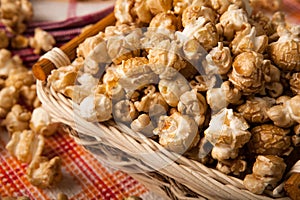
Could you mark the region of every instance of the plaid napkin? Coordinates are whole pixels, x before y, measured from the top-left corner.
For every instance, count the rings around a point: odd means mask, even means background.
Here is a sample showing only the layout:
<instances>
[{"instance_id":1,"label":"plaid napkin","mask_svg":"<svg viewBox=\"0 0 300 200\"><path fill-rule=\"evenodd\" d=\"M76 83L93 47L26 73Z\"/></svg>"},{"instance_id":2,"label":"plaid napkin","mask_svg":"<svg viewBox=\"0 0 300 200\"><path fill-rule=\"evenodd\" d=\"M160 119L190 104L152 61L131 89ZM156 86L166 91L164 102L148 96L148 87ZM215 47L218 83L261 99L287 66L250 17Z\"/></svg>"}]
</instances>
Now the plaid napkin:
<instances>
[{"instance_id":1,"label":"plaid napkin","mask_svg":"<svg viewBox=\"0 0 300 200\"><path fill-rule=\"evenodd\" d=\"M0 130L0 196L28 196L32 199L41 200L56 199L56 195L60 192L67 194L70 199L78 200L89 199L122 199L129 196L134 195L140 196L144 199L159 199L159 197L147 190L144 186L124 172L111 168L103 162L99 161L91 154L78 144L66 133L60 132L53 136L46 139L46 156L51 157L57 155L62 158L63 180L57 187L42 190L31 185L26 178L26 164L19 162L8 153L5 149L8 136L4 130ZM114 1L103 1L99 0L87 1L65 0L32 0L34 6L35 14L34 22L30 24L25 34L29 36L33 35L34 28L39 27L51 33L55 38L58 46L62 45L80 33L82 27L98 21L113 10ZM284 4L281 9L287 13L288 21L292 23L300 23L300 4L295 0L283 0ZM36 62L39 56L33 54L33 50L30 48L19 50L13 50L13 54L18 54L29 67Z\"/></svg>"}]
</instances>

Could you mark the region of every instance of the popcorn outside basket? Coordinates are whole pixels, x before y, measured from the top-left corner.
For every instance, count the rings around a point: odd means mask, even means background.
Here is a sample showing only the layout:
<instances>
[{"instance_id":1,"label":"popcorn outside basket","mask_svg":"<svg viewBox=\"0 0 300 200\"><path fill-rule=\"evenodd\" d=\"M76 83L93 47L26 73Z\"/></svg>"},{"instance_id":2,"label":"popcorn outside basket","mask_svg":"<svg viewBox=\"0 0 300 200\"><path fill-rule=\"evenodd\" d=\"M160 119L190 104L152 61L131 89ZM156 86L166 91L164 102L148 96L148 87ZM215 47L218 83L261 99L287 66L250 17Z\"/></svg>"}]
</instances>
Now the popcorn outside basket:
<instances>
[{"instance_id":1,"label":"popcorn outside basket","mask_svg":"<svg viewBox=\"0 0 300 200\"><path fill-rule=\"evenodd\" d=\"M43 81L55 66L59 66L68 65L74 57L76 47L86 38L96 34L107 26L114 24L115 20L112 13L105 18L97 23L90 29L60 48L56 48L48 53L48 57L41 60L33 67L34 74L39 79L37 82L37 90L38 96L43 106L51 115L55 121L61 122L66 125L66 130L74 137L75 141L83 146L101 160L109 160L109 164L127 172L151 190L168 199L239 199L247 200L261 199L261 200L274 199L266 195L255 195L244 188L243 181L235 177L226 175L214 169L208 167L196 161L166 150L159 144L153 140L139 133L133 131L125 125L111 121L100 123L90 123L74 113L74 102L63 95L55 91ZM299 169L293 168L290 172L299 172ZM276 199L290 199L287 197L279 197ZM276 188L280 191L283 188Z\"/></svg>"}]
</instances>

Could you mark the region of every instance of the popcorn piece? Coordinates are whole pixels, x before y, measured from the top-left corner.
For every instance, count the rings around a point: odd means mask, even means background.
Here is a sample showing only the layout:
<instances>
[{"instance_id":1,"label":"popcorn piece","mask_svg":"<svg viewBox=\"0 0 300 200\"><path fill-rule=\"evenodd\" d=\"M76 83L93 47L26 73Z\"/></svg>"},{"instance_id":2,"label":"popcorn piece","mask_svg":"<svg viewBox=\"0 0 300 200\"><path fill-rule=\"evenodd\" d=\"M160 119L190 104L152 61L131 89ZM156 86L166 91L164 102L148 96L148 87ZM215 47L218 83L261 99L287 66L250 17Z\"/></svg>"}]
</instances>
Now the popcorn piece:
<instances>
[{"instance_id":1,"label":"popcorn piece","mask_svg":"<svg viewBox=\"0 0 300 200\"><path fill-rule=\"evenodd\" d=\"M0 49L4 49L8 47L9 45L9 39L4 30L0 30Z\"/></svg>"},{"instance_id":2,"label":"popcorn piece","mask_svg":"<svg viewBox=\"0 0 300 200\"><path fill-rule=\"evenodd\" d=\"M5 82L6 87L13 86L17 89L19 90L21 87L25 86L29 86L34 84L35 83L35 79L33 75L32 71L25 68L17 68L19 69L14 69L10 71L9 75Z\"/></svg>"},{"instance_id":3,"label":"popcorn piece","mask_svg":"<svg viewBox=\"0 0 300 200\"><path fill-rule=\"evenodd\" d=\"M31 130L24 130L21 132L14 132L10 141L7 143L6 148L9 152L12 155L16 157L19 161L29 163L37 156L41 155L44 147L44 139L42 135L38 135L34 134Z\"/></svg>"},{"instance_id":4,"label":"popcorn piece","mask_svg":"<svg viewBox=\"0 0 300 200\"><path fill-rule=\"evenodd\" d=\"M243 24L248 22L248 17L245 11L246 10L240 9L236 4L235 6L234 4L229 6L227 11L222 14L220 18L220 23L222 26L224 30L224 36L228 39L226 40L230 41L233 39L235 32L240 31L242 28Z\"/></svg>"},{"instance_id":5,"label":"popcorn piece","mask_svg":"<svg viewBox=\"0 0 300 200\"><path fill-rule=\"evenodd\" d=\"M183 115L187 115L191 117L195 121L198 126L202 126L205 120L205 116L207 109L207 104L205 99L202 94L196 92L198 91L195 90L191 90L193 91L188 91L184 93L180 96L180 100L177 106L179 112Z\"/></svg>"},{"instance_id":6,"label":"popcorn piece","mask_svg":"<svg viewBox=\"0 0 300 200\"><path fill-rule=\"evenodd\" d=\"M193 80L190 81L190 85L192 89L196 89L199 92L205 92L209 90L209 88L210 88L215 85L216 81L216 77L214 76L213 76L209 78L206 77L208 76L202 75L196 75Z\"/></svg>"},{"instance_id":7,"label":"popcorn piece","mask_svg":"<svg viewBox=\"0 0 300 200\"><path fill-rule=\"evenodd\" d=\"M9 133L13 133L19 131L25 130L29 128L29 123L31 116L31 112L26 109L20 105L19 104L15 104L12 108L10 112L8 113L4 122L4 126L5 125L7 130Z\"/></svg>"},{"instance_id":8,"label":"popcorn piece","mask_svg":"<svg viewBox=\"0 0 300 200\"><path fill-rule=\"evenodd\" d=\"M0 93L0 119L2 119L6 117L6 116L14 105L17 103L19 95L18 92L15 87L11 86L10 87L6 87L1 90Z\"/></svg>"},{"instance_id":9,"label":"popcorn piece","mask_svg":"<svg viewBox=\"0 0 300 200\"><path fill-rule=\"evenodd\" d=\"M174 31L179 30L180 30L182 25L181 24L181 19L174 14L175 13L169 12L165 13L165 11L154 16L149 25L150 29L152 28L165 29Z\"/></svg>"},{"instance_id":10,"label":"popcorn piece","mask_svg":"<svg viewBox=\"0 0 300 200\"><path fill-rule=\"evenodd\" d=\"M51 117L47 111L43 108L41 107L37 107L39 108L34 109L32 113L29 126L30 126L31 130L35 133L47 136L49 136L53 134L57 131L58 125L58 123L52 123L51 118Z\"/></svg>"},{"instance_id":11,"label":"popcorn piece","mask_svg":"<svg viewBox=\"0 0 300 200\"><path fill-rule=\"evenodd\" d=\"M131 92L135 90L140 89L149 84L158 82L158 76L152 71L150 66L149 66L147 58L141 57L136 57L123 61L122 64L117 67L117 71L119 78L119 83L127 92Z\"/></svg>"},{"instance_id":12,"label":"popcorn piece","mask_svg":"<svg viewBox=\"0 0 300 200\"><path fill-rule=\"evenodd\" d=\"M172 0L146 0L148 6L151 12L151 13L155 15L160 13L163 12L167 12L167 11L172 9Z\"/></svg>"},{"instance_id":13,"label":"popcorn piece","mask_svg":"<svg viewBox=\"0 0 300 200\"><path fill-rule=\"evenodd\" d=\"M207 21L204 17L200 17L192 23L188 24L184 29L182 32L186 37L191 39L193 38L197 40L203 47L206 51L209 51L210 50L218 44L219 39L219 35L217 31L216 26L211 22L207 22Z\"/></svg>"},{"instance_id":14,"label":"popcorn piece","mask_svg":"<svg viewBox=\"0 0 300 200\"><path fill-rule=\"evenodd\" d=\"M26 27L26 23L32 19L33 15L33 10L31 2L27 0L1 0L0 3L1 22L5 25L8 30L13 33L22 33L25 31Z\"/></svg>"},{"instance_id":15,"label":"popcorn piece","mask_svg":"<svg viewBox=\"0 0 300 200\"><path fill-rule=\"evenodd\" d=\"M262 97L264 98L258 97L252 97L248 99L247 100L244 104L239 106L237 109L239 113L241 113L244 118L250 123L264 123L270 120L267 114L267 112L275 103L275 99L267 97Z\"/></svg>"},{"instance_id":16,"label":"popcorn piece","mask_svg":"<svg viewBox=\"0 0 300 200\"><path fill-rule=\"evenodd\" d=\"M271 21L270 17L264 14L264 13L260 11L255 14L252 14L250 20L249 18L249 23L254 27L255 27L256 32L256 36L260 36L263 35L272 36L276 31L273 26ZM272 39L271 37L269 39L269 42L271 38Z\"/></svg>"},{"instance_id":17,"label":"popcorn piece","mask_svg":"<svg viewBox=\"0 0 300 200\"><path fill-rule=\"evenodd\" d=\"M74 102L78 103L82 102L83 99L90 95L92 95L95 90L96 86L97 87L99 80L92 75L87 73L82 73L82 74L77 76L75 80L79 83L78 84L71 86L66 87L65 94L66 94L71 97Z\"/></svg>"},{"instance_id":18,"label":"popcorn piece","mask_svg":"<svg viewBox=\"0 0 300 200\"><path fill-rule=\"evenodd\" d=\"M269 109L267 113L269 117L274 123L275 125L283 128L287 128L292 126L295 122L299 123L300 121L299 107L300 97L299 95L293 96L295 97L285 99L284 102L274 106Z\"/></svg>"},{"instance_id":19,"label":"popcorn piece","mask_svg":"<svg viewBox=\"0 0 300 200\"><path fill-rule=\"evenodd\" d=\"M48 77L48 81L46 82L50 83L54 90L63 94L64 94L69 97L73 98L73 90L70 91L70 86L74 86L78 74L78 70L71 64L72 65L61 67L59 68L51 71L51 73Z\"/></svg>"},{"instance_id":20,"label":"popcorn piece","mask_svg":"<svg viewBox=\"0 0 300 200\"><path fill-rule=\"evenodd\" d=\"M131 11L134 5L135 0L117 0L115 3L114 14L117 20L117 24L121 24L130 23L134 22L134 16L132 16Z\"/></svg>"},{"instance_id":21,"label":"popcorn piece","mask_svg":"<svg viewBox=\"0 0 300 200\"><path fill-rule=\"evenodd\" d=\"M263 54L268 45L268 36L264 35L258 36L256 36L256 29L249 24L244 24L241 31L237 32L237 33L230 45L232 50L232 53L236 55L247 51L254 51Z\"/></svg>"},{"instance_id":22,"label":"popcorn piece","mask_svg":"<svg viewBox=\"0 0 300 200\"><path fill-rule=\"evenodd\" d=\"M106 121L112 118L112 101L106 95L100 94L93 94L89 96L83 99L83 100L80 104L79 108L81 117L82 117L88 121L95 122L97 121L100 122Z\"/></svg>"},{"instance_id":23,"label":"popcorn piece","mask_svg":"<svg viewBox=\"0 0 300 200\"><path fill-rule=\"evenodd\" d=\"M168 109L168 105L161 94L158 92L156 92L156 89L154 85L150 85L144 90L144 94L146 94L140 99L142 100L134 102L136 109L140 112L144 112L148 113L151 112L151 116L152 115L156 113L160 113L161 108L165 113Z\"/></svg>"},{"instance_id":24,"label":"popcorn piece","mask_svg":"<svg viewBox=\"0 0 300 200\"><path fill-rule=\"evenodd\" d=\"M267 186L275 187L282 177L286 168L286 164L285 164L283 159L276 156L271 155L263 156L259 155L256 159L256 162L254 163L253 170L253 174L250 174L246 176L243 182L244 186L250 191L253 193L258 194L262 194Z\"/></svg>"},{"instance_id":25,"label":"popcorn piece","mask_svg":"<svg viewBox=\"0 0 300 200\"><path fill-rule=\"evenodd\" d=\"M287 152L291 146L291 137L287 135L289 134L290 130L286 130L270 124L262 124L264 125L254 127L251 131L252 135L251 139L248 144L250 152L251 152L258 155L276 155L280 156Z\"/></svg>"},{"instance_id":26,"label":"popcorn piece","mask_svg":"<svg viewBox=\"0 0 300 200\"><path fill-rule=\"evenodd\" d=\"M231 173L238 176L243 172L246 170L247 166L247 162L241 159L234 159L236 160L232 160L218 161L218 162L216 166L216 169L220 171L225 174L231 174Z\"/></svg>"},{"instance_id":27,"label":"popcorn piece","mask_svg":"<svg viewBox=\"0 0 300 200\"><path fill-rule=\"evenodd\" d=\"M60 157L57 156L48 161L48 158L40 156L37 156L30 164L28 168L27 169L27 176L31 184L32 184L41 188L46 188L52 186L57 183L62 179L61 165L61 161Z\"/></svg>"},{"instance_id":28,"label":"popcorn piece","mask_svg":"<svg viewBox=\"0 0 300 200\"><path fill-rule=\"evenodd\" d=\"M104 60L106 60L105 56L107 56L106 51L106 45L101 45L106 43L104 39L104 33L102 32L100 32L94 36L86 38L82 43L80 43L76 50L77 56L78 57L88 58L92 51L92 50L96 48L96 47L101 49L100 47L101 47L104 46L102 50L103 50L102 54L98 54L99 57L104 57L103 61Z\"/></svg>"},{"instance_id":29,"label":"popcorn piece","mask_svg":"<svg viewBox=\"0 0 300 200\"><path fill-rule=\"evenodd\" d=\"M228 8L231 3L231 1L227 0L210 0L211 2L211 7L216 11L217 11L218 14L222 14L226 11L227 11Z\"/></svg>"},{"instance_id":30,"label":"popcorn piece","mask_svg":"<svg viewBox=\"0 0 300 200\"><path fill-rule=\"evenodd\" d=\"M206 21L207 22L213 22L211 23L215 24L217 19L217 14L211 8L203 6L194 5L190 5L183 11L182 18L182 24L184 28L190 24L196 23L195 22L199 17L203 17Z\"/></svg>"},{"instance_id":31,"label":"popcorn piece","mask_svg":"<svg viewBox=\"0 0 300 200\"><path fill-rule=\"evenodd\" d=\"M218 42L218 47L213 48L209 53L210 54L214 65L216 65L218 68L218 74L223 75L227 74L227 72L231 69L232 61L231 52L229 48L228 47L224 47L222 42Z\"/></svg>"},{"instance_id":32,"label":"popcorn piece","mask_svg":"<svg viewBox=\"0 0 300 200\"><path fill-rule=\"evenodd\" d=\"M11 70L20 68L25 67L22 65L22 61L19 56L16 55L12 56L12 53L9 51L5 49L0 49L0 76L5 76L6 78L9 74Z\"/></svg>"},{"instance_id":33,"label":"popcorn piece","mask_svg":"<svg viewBox=\"0 0 300 200\"><path fill-rule=\"evenodd\" d=\"M177 14L181 15L187 7L193 3L193 0L173 0L173 5L174 13Z\"/></svg>"},{"instance_id":34,"label":"popcorn piece","mask_svg":"<svg viewBox=\"0 0 300 200\"><path fill-rule=\"evenodd\" d=\"M248 95L260 92L262 89L264 83L263 76L263 55L257 53L252 51L249 52L244 52L240 54L234 59L232 72L228 75L229 77L229 81L233 83L235 87L242 91L244 95Z\"/></svg>"},{"instance_id":35,"label":"popcorn piece","mask_svg":"<svg viewBox=\"0 0 300 200\"><path fill-rule=\"evenodd\" d=\"M258 10L259 10L263 9L268 10L273 12L279 10L282 4L282 0L271 0L273 1L267 0L250 0L250 5L254 8Z\"/></svg>"},{"instance_id":36,"label":"popcorn piece","mask_svg":"<svg viewBox=\"0 0 300 200\"><path fill-rule=\"evenodd\" d=\"M37 96L37 92L36 85L34 84L30 86L28 86L26 85L21 87L19 91L19 98L20 104L25 106L26 107L30 109L33 109L39 107L41 104L38 97Z\"/></svg>"},{"instance_id":37,"label":"popcorn piece","mask_svg":"<svg viewBox=\"0 0 300 200\"><path fill-rule=\"evenodd\" d=\"M141 114L137 119L133 120L133 122L131 124L131 129L137 132L141 132L141 133L145 134L145 136L149 137L153 136L153 131L155 127L154 126L150 119L149 115L145 114Z\"/></svg>"},{"instance_id":38,"label":"popcorn piece","mask_svg":"<svg viewBox=\"0 0 300 200\"><path fill-rule=\"evenodd\" d=\"M42 50L43 51L48 51L52 49L56 42L53 36L49 33L45 31L40 28L35 28L34 37L29 39L29 43L32 48L34 48L34 53L36 54L40 54Z\"/></svg>"},{"instance_id":39,"label":"popcorn piece","mask_svg":"<svg viewBox=\"0 0 300 200\"><path fill-rule=\"evenodd\" d=\"M28 47L29 43L29 39L26 37L22 35L18 35L14 37L13 37L11 41L11 45L13 48L20 49Z\"/></svg>"},{"instance_id":40,"label":"popcorn piece","mask_svg":"<svg viewBox=\"0 0 300 200\"><path fill-rule=\"evenodd\" d=\"M298 73L293 73L289 81L290 85L290 88L295 95L300 94L300 73L296 72Z\"/></svg>"},{"instance_id":41,"label":"popcorn piece","mask_svg":"<svg viewBox=\"0 0 300 200\"><path fill-rule=\"evenodd\" d=\"M204 132L205 136L214 146L212 150L212 157L220 161L230 159L234 159L238 156L238 152L240 148L241 148L250 140L251 134L248 130L249 126L243 117L235 113L234 113L232 109L228 109L224 108L218 114L213 115L208 128Z\"/></svg>"},{"instance_id":42,"label":"popcorn piece","mask_svg":"<svg viewBox=\"0 0 300 200\"><path fill-rule=\"evenodd\" d=\"M181 95L190 90L189 84L188 83L184 77L181 75L179 74L171 80L169 80L163 79L159 81L159 85L158 85L160 93L168 104L173 107L176 107L179 102L180 98Z\"/></svg>"},{"instance_id":43,"label":"popcorn piece","mask_svg":"<svg viewBox=\"0 0 300 200\"><path fill-rule=\"evenodd\" d=\"M300 40L299 36L300 30L300 26L295 26L290 29L288 29L282 25L277 28L277 32L280 37L278 41L274 42L269 45L268 52L269 56L274 63L280 68L284 71L300 71Z\"/></svg>"},{"instance_id":44,"label":"popcorn piece","mask_svg":"<svg viewBox=\"0 0 300 200\"><path fill-rule=\"evenodd\" d=\"M132 102L128 100L121 100L114 105L113 110L113 116L115 120L118 120L122 122L127 123L131 122L138 117L138 113Z\"/></svg>"},{"instance_id":45,"label":"popcorn piece","mask_svg":"<svg viewBox=\"0 0 300 200\"><path fill-rule=\"evenodd\" d=\"M127 59L139 56L140 54L141 45L140 42L142 35L141 29L137 29L133 30L129 33L125 35L124 34L111 37L107 37L107 52L114 64L118 64L122 63L123 60L127 60ZM102 53L101 51L98 53Z\"/></svg>"},{"instance_id":46,"label":"popcorn piece","mask_svg":"<svg viewBox=\"0 0 300 200\"><path fill-rule=\"evenodd\" d=\"M175 41L170 42L169 40L165 40L161 42L157 45L157 46L149 50L148 58L151 69L162 78L171 78L179 72L176 71L178 71L185 68L187 64L185 62L180 54L180 48Z\"/></svg>"},{"instance_id":47,"label":"popcorn piece","mask_svg":"<svg viewBox=\"0 0 300 200\"><path fill-rule=\"evenodd\" d=\"M153 16L147 3L147 1L143 0L135 0L134 7L133 6L134 13L137 17L137 23L150 23L150 20L151 22Z\"/></svg>"},{"instance_id":48,"label":"popcorn piece","mask_svg":"<svg viewBox=\"0 0 300 200\"><path fill-rule=\"evenodd\" d=\"M159 135L159 143L164 147L169 150L173 151L177 153L183 153L197 144L199 140L198 129L197 125L193 119L186 115L182 115L176 112L169 116L162 116L159 121L158 126L154 131L154 135Z\"/></svg>"},{"instance_id":49,"label":"popcorn piece","mask_svg":"<svg viewBox=\"0 0 300 200\"><path fill-rule=\"evenodd\" d=\"M234 104L235 105L239 105L242 101L241 97L242 95L243 94L228 81L226 81L222 83L220 88L212 88L208 90L206 95L207 101L213 111L216 111L221 110L221 109L226 107L228 103Z\"/></svg>"}]
</instances>

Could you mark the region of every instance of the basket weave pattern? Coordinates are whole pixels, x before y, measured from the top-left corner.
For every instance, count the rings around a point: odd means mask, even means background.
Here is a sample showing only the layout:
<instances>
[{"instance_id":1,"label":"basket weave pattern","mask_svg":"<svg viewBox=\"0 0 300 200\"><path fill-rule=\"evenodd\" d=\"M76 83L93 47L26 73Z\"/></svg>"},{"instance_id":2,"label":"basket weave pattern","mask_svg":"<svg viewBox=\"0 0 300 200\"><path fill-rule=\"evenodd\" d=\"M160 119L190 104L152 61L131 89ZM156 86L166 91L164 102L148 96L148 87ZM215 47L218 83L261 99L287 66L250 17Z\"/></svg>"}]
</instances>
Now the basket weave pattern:
<instances>
[{"instance_id":1,"label":"basket weave pattern","mask_svg":"<svg viewBox=\"0 0 300 200\"><path fill-rule=\"evenodd\" d=\"M85 120L75 113L73 108L76 106L72 101L61 94L48 87L45 83L37 80L37 90L38 96L44 107L56 121L64 123L68 132L73 136L76 142L82 145L99 159L108 161L110 165L125 171L136 172L129 174L142 183L151 190L167 198L174 199L236 199L251 200L256 199L260 200L272 199L262 195L255 195L245 189L241 180L231 176L226 175L214 169L210 168L198 162L177 154L167 151L155 141L131 130L127 126L110 121L103 123L92 123ZM166 163L162 169L161 163ZM284 200L290 198L280 198Z\"/></svg>"}]
</instances>

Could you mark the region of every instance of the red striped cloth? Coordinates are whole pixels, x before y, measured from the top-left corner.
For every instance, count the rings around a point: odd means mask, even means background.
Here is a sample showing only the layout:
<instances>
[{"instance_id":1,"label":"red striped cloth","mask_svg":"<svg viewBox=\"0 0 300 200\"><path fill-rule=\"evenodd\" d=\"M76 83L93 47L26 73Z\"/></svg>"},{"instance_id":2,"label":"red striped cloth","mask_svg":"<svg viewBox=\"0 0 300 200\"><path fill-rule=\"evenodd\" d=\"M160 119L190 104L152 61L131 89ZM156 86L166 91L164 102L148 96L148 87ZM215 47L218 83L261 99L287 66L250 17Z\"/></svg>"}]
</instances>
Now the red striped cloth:
<instances>
[{"instance_id":1,"label":"red striped cloth","mask_svg":"<svg viewBox=\"0 0 300 200\"><path fill-rule=\"evenodd\" d=\"M74 140L68 135L63 133L59 133L51 137L47 138L46 154L49 158L57 155L62 158L63 180L58 186L44 190L39 189L31 185L26 178L26 169L27 165L19 162L8 153L5 149L5 145L7 142L7 133L0 129L0 196L28 196L32 199L41 200L56 199L57 193L62 192L68 195L70 199L78 200L89 199L121 199L128 196L135 195L141 196L145 199L158 199L158 197L148 191L145 187L125 173L118 170L112 169L99 161L82 147L76 144ZM78 16L77 10L80 5L76 0L62 1L64 0L57 0L57 2L69 3L67 9L67 20L44 22L46 21L35 21L30 24L25 34L31 36L35 27L39 27L50 32L55 37L58 46L62 45L80 33L80 29L84 26L91 23L95 23L107 14L112 11L112 7L85 15ZM284 4L281 9L287 13L288 20L292 23L300 23L300 4L295 0L283 0ZM30 67L40 56L34 55L31 48L19 50L13 50L13 53L20 55L24 62Z\"/></svg>"}]
</instances>

